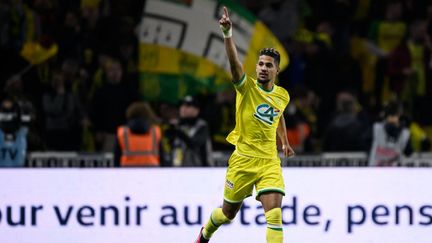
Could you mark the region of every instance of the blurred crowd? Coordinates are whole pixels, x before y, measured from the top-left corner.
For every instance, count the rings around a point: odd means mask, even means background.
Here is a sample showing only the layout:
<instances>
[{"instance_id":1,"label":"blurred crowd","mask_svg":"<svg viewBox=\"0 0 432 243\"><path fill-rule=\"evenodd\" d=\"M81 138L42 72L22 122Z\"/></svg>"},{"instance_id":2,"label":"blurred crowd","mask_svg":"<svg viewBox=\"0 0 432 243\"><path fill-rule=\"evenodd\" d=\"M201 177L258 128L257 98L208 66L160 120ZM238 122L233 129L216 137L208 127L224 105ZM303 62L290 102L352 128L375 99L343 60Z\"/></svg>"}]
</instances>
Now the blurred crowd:
<instances>
[{"instance_id":1,"label":"blurred crowd","mask_svg":"<svg viewBox=\"0 0 432 243\"><path fill-rule=\"evenodd\" d=\"M122 154L125 149L124 137L133 139L133 134L148 134L149 147L138 148L151 162L153 154L161 157L157 165L176 166L212 166L210 151L232 151L233 147L226 142L225 137L234 128L235 94L233 89L211 94L200 94L194 97L187 97L178 104L166 102L147 102L141 98L138 65L138 43L136 29L140 22L145 1L123 0L8 0L0 2L0 79L2 132L0 143L15 141L21 136L26 139L26 143L14 143L16 151L59 151L114 152L118 164L129 163ZM290 66L280 74L279 84L287 89L291 96L291 102L284 113L290 142L298 154L334 151L370 151L380 146L377 137L382 136L376 123L390 121L381 132L392 134L392 142L399 145L405 154L431 150L432 116L429 107L432 103L432 0L389 0L383 1L361 0L287 0L251 1L237 0L266 24L282 42L289 52ZM16 154L15 150L8 152L2 146L2 156Z\"/></svg>"},{"instance_id":2,"label":"blurred crowd","mask_svg":"<svg viewBox=\"0 0 432 243\"><path fill-rule=\"evenodd\" d=\"M144 3L139 1L104 1L94 0L72 1L42 0L38 1L12 0L0 2L0 51L3 63L0 69L0 86L2 90L2 97L11 97L21 104L23 112L31 114L31 119L28 140L29 150L82 151L105 151L113 149L115 133L118 126L126 121L125 112L129 104L139 99L138 87L136 26L140 18ZM50 54L51 49L56 50L54 55Z\"/></svg>"},{"instance_id":3,"label":"blurred crowd","mask_svg":"<svg viewBox=\"0 0 432 243\"><path fill-rule=\"evenodd\" d=\"M286 112L290 141L294 142L299 152L336 151L369 151L373 142L373 123L384 120L386 108L395 101L400 108L400 125L410 131L410 143L414 151L430 151L430 141L432 137L432 116L428 108L432 103L432 61L431 57L432 45L432 0L386 0L382 1L360 0L332 0L328 1L310 0L299 0L285 1L271 0L264 4L259 1L241 1L269 27L284 44L290 55L290 65L280 76L280 85L284 86L291 94L291 102Z\"/></svg>"}]
</instances>

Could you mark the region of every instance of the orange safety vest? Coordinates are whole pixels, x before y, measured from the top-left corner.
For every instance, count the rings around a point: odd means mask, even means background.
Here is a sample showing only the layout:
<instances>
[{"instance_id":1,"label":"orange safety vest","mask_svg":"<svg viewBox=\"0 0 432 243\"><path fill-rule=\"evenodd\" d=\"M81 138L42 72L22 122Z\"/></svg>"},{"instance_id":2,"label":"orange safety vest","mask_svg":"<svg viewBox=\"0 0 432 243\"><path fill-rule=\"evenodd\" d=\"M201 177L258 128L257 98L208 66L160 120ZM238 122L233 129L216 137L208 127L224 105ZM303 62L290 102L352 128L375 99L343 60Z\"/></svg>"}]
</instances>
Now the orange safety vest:
<instances>
[{"instance_id":1,"label":"orange safety vest","mask_svg":"<svg viewBox=\"0 0 432 243\"><path fill-rule=\"evenodd\" d=\"M145 134L137 134L131 133L129 127L125 126L120 126L117 130L117 136L122 153L120 161L122 166L160 166L159 145L161 138L161 132L160 127L156 126L152 126L149 132Z\"/></svg>"}]
</instances>

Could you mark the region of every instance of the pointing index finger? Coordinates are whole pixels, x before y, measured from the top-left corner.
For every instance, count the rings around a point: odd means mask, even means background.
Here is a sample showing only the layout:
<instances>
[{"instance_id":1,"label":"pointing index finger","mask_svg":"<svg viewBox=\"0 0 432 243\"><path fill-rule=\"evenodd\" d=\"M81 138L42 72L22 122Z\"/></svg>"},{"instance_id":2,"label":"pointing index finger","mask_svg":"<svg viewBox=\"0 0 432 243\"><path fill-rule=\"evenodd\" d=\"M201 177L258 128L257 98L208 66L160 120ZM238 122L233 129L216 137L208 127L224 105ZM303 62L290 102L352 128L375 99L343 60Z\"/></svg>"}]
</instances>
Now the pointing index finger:
<instances>
[{"instance_id":1,"label":"pointing index finger","mask_svg":"<svg viewBox=\"0 0 432 243\"><path fill-rule=\"evenodd\" d=\"M225 16L228 17L229 17L227 8L224 6L223 8Z\"/></svg>"}]
</instances>

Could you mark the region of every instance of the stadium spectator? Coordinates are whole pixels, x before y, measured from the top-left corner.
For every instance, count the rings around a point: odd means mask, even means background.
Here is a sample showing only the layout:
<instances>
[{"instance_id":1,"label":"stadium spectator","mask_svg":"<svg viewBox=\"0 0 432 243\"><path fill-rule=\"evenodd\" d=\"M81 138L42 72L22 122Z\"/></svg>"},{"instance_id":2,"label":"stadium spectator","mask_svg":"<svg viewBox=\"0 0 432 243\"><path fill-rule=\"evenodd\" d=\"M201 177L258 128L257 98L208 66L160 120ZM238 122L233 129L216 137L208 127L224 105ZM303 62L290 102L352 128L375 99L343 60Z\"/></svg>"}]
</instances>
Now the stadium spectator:
<instances>
[{"instance_id":1,"label":"stadium spectator","mask_svg":"<svg viewBox=\"0 0 432 243\"><path fill-rule=\"evenodd\" d=\"M81 50L83 43L83 39L81 21L81 17L77 11L71 9L67 9L65 13L61 16L63 17L62 22L58 24L56 32L57 34L57 42L59 46L59 52L58 56L61 61L69 56L74 56L78 55L83 50Z\"/></svg>"},{"instance_id":2,"label":"stadium spectator","mask_svg":"<svg viewBox=\"0 0 432 243\"><path fill-rule=\"evenodd\" d=\"M7 49L11 49L15 51L15 52L19 52L26 41L30 41L37 40L40 36L40 28L38 28L38 18L35 10L28 4L23 0L18 0L16 1L10 1L9 3L6 1L2 1L1 6L2 20L4 20L0 23L2 44Z\"/></svg>"},{"instance_id":3,"label":"stadium spectator","mask_svg":"<svg viewBox=\"0 0 432 243\"><path fill-rule=\"evenodd\" d=\"M406 103L409 111L413 111L414 105L415 103L419 104L426 95L432 95L432 80L431 73L432 69L430 65L431 61L431 53L432 43L427 33L427 23L423 20L415 20L410 26L409 36L407 40L401 43L396 50L393 51L389 57L389 62L388 71L390 79L390 90L401 100Z\"/></svg>"},{"instance_id":4,"label":"stadium spectator","mask_svg":"<svg viewBox=\"0 0 432 243\"><path fill-rule=\"evenodd\" d=\"M161 160L165 165L172 166L173 158L173 154L171 151L173 150L172 145L172 134L170 135L169 133L172 129L172 124L174 124L178 118L179 109L178 109L177 105L172 104L164 101L159 104L158 110L158 114L161 120L161 124L160 124L162 132L161 145ZM169 134L166 134L167 130Z\"/></svg>"},{"instance_id":5,"label":"stadium spectator","mask_svg":"<svg viewBox=\"0 0 432 243\"><path fill-rule=\"evenodd\" d=\"M370 27L369 37L376 46L376 47L384 54L374 60L375 74L374 91L377 103L379 106L389 101L391 98L389 91L389 78L387 74L388 55L398 47L402 43L407 32L407 24L403 20L403 5L401 0L390 0L386 2L384 9L384 18L373 22Z\"/></svg>"},{"instance_id":6,"label":"stadium spectator","mask_svg":"<svg viewBox=\"0 0 432 243\"><path fill-rule=\"evenodd\" d=\"M395 166L403 155L409 155L412 153L412 149L410 141L410 131L402 125L400 121L400 117L402 113L402 109L400 104L395 102L391 102L384 108L383 113L384 119L383 121L374 123L373 127L372 144L369 156L369 166Z\"/></svg>"},{"instance_id":7,"label":"stadium spectator","mask_svg":"<svg viewBox=\"0 0 432 243\"><path fill-rule=\"evenodd\" d=\"M82 114L80 104L78 98L71 90L66 87L65 80L65 76L62 70L54 70L52 76L48 90L42 95L42 114L44 118L44 131L46 144L48 150L67 151L76 151L80 149L81 141L81 132L80 123Z\"/></svg>"},{"instance_id":8,"label":"stadium spectator","mask_svg":"<svg viewBox=\"0 0 432 243\"><path fill-rule=\"evenodd\" d=\"M363 123L358 117L358 105L356 97L348 92L339 92L337 99L337 113L330 123L324 135L323 146L323 151L332 152L366 151L367 149L366 141L367 137L366 136L368 129L367 124Z\"/></svg>"},{"instance_id":9,"label":"stadium spectator","mask_svg":"<svg viewBox=\"0 0 432 243\"><path fill-rule=\"evenodd\" d=\"M186 96L183 100L179 109L179 119L172 121L170 128L165 131L165 135L169 139L171 146L171 151L168 152L172 154L172 166L178 166L188 167L193 166L212 166L213 163L211 155L212 151L211 138L209 128L207 122L199 117L200 110L200 106L197 100L191 96Z\"/></svg>"},{"instance_id":10,"label":"stadium spectator","mask_svg":"<svg viewBox=\"0 0 432 243\"><path fill-rule=\"evenodd\" d=\"M25 165L25 161L27 150L27 136L28 130L21 121L21 114L19 104L13 100L10 96L4 96L1 102L0 111L0 167L21 167Z\"/></svg>"},{"instance_id":11,"label":"stadium spectator","mask_svg":"<svg viewBox=\"0 0 432 243\"><path fill-rule=\"evenodd\" d=\"M160 126L157 123L158 119L153 112L149 104L144 102L133 102L128 108L126 112L127 124L118 127L114 153L114 161L116 165L123 166L160 166L161 162L160 158L161 132Z\"/></svg>"},{"instance_id":12,"label":"stadium spectator","mask_svg":"<svg viewBox=\"0 0 432 243\"><path fill-rule=\"evenodd\" d=\"M42 139L41 135L41 131L39 122L42 122L43 114L37 114L36 106L24 91L23 86L23 81L20 75L16 75L7 80L4 90L5 94L10 97L17 102L20 108L21 118L22 125L26 126L28 129L28 134L27 138L28 142L28 151L40 151L46 149L45 143L45 139Z\"/></svg>"},{"instance_id":13,"label":"stadium spectator","mask_svg":"<svg viewBox=\"0 0 432 243\"><path fill-rule=\"evenodd\" d=\"M266 25L270 27L278 38L282 40L293 37L296 33L297 29L301 25L303 17L310 14L310 8L307 1L303 0L296 0L294 1L270 1L266 4L262 4L262 2L257 15Z\"/></svg>"},{"instance_id":14,"label":"stadium spectator","mask_svg":"<svg viewBox=\"0 0 432 243\"><path fill-rule=\"evenodd\" d=\"M123 74L123 69L119 61L115 59L111 59L105 62L103 77L103 82L102 86L96 89L92 100L90 116L95 134L96 151L113 151L117 127L126 123L125 111L130 104L138 99L138 94L128 86L128 80L124 79Z\"/></svg>"},{"instance_id":15,"label":"stadium spectator","mask_svg":"<svg viewBox=\"0 0 432 243\"><path fill-rule=\"evenodd\" d=\"M325 128L329 121L331 113L334 111L334 104L333 100L337 92L340 88L339 80L341 69L337 69L337 57L335 47L332 42L334 31L333 26L330 22L321 20L315 27L316 33L314 33L309 43L306 43L305 50L305 73L304 77L306 86L310 89L321 99L317 110L316 135L321 136L325 130Z\"/></svg>"}]
</instances>

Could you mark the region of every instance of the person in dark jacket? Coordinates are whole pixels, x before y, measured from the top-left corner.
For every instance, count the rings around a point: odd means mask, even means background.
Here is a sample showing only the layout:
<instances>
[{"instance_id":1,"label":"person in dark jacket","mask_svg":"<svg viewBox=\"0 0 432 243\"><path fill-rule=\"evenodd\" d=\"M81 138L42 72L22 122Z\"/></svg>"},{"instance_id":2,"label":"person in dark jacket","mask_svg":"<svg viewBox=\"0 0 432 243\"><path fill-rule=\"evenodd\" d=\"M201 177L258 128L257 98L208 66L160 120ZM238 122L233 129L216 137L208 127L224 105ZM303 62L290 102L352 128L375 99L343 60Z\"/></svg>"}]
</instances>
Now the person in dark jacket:
<instances>
[{"instance_id":1,"label":"person in dark jacket","mask_svg":"<svg viewBox=\"0 0 432 243\"><path fill-rule=\"evenodd\" d=\"M199 102L191 96L186 96L182 102L179 111L179 119L173 121L170 128L165 133L170 142L172 163L173 166L195 167L198 166L213 166L211 138L208 125L206 121L198 117L200 110Z\"/></svg>"},{"instance_id":2,"label":"person in dark jacket","mask_svg":"<svg viewBox=\"0 0 432 243\"><path fill-rule=\"evenodd\" d=\"M123 68L117 59L110 59L104 66L104 84L96 90L92 100L90 116L95 136L96 151L112 151L116 135L116 131L117 127L125 123L126 119L124 112L132 102L137 101L139 97L136 91L128 85L132 81L123 76Z\"/></svg>"},{"instance_id":3,"label":"person in dark jacket","mask_svg":"<svg viewBox=\"0 0 432 243\"><path fill-rule=\"evenodd\" d=\"M332 120L326 130L323 142L323 150L327 152L340 152L344 151L348 152L353 151L366 151L368 147L367 144L367 136L365 136L369 129L366 123L359 119L359 116L357 108L357 101L354 95L348 92L339 92L338 99L336 104L337 108L337 113Z\"/></svg>"}]
</instances>

